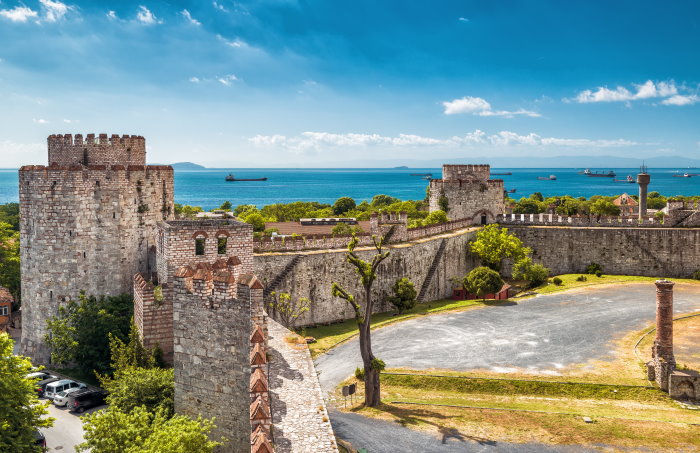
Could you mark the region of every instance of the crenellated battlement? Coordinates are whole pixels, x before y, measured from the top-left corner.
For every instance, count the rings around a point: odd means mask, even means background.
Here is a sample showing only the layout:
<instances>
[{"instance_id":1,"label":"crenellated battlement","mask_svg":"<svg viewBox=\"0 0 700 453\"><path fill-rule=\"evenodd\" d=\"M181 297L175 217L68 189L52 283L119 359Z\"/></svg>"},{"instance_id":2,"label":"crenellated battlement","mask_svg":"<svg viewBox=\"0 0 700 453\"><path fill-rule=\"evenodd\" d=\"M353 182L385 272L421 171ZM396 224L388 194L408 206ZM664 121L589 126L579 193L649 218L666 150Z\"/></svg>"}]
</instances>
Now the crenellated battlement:
<instances>
[{"instance_id":1,"label":"crenellated battlement","mask_svg":"<svg viewBox=\"0 0 700 453\"><path fill-rule=\"evenodd\" d=\"M58 134L49 136L47 140L48 144L48 158L49 164L66 165L73 165L77 164L86 166L93 165L119 164L124 165L146 165L146 152L145 137L133 135L124 135L120 136L116 134L109 136L105 133L97 135L88 133L84 139L82 134Z\"/></svg>"},{"instance_id":2,"label":"crenellated battlement","mask_svg":"<svg viewBox=\"0 0 700 453\"><path fill-rule=\"evenodd\" d=\"M447 165L443 165L443 180L449 181L456 180L477 179L483 181L489 180L490 174L490 165L476 165L472 164L466 165Z\"/></svg>"}]
</instances>

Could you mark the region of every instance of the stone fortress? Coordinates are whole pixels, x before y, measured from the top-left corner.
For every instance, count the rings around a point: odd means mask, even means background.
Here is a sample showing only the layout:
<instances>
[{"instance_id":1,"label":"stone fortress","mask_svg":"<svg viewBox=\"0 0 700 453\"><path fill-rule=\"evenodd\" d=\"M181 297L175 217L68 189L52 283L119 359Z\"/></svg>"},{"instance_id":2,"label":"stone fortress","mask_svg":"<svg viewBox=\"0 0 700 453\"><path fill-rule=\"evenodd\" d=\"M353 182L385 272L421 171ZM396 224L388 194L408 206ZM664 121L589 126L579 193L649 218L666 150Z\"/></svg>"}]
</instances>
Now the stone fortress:
<instances>
[{"instance_id":1,"label":"stone fortress","mask_svg":"<svg viewBox=\"0 0 700 453\"><path fill-rule=\"evenodd\" d=\"M285 403L274 387L280 377L271 375L266 353L274 353L263 300L272 291L288 291L293 298L308 297L313 305L298 321L299 326L339 321L353 317L346 304L331 297L331 282L338 282L352 292L360 289L355 274L344 260L348 237L311 236L286 240L253 240L252 227L233 219L175 220L172 166L147 166L144 137L92 135L53 135L48 138L49 166L27 166L20 168L21 258L23 311L22 352L45 364L50 354L44 343L45 321L65 301L76 298L81 290L96 295L134 294L134 317L146 345L158 345L175 367L177 411L218 417L219 431L233 440L231 451L270 451L282 444L281 437L285 420L275 419L275 401ZM606 272L684 278L700 267L700 218L697 205L670 202L664 224L640 212L639 218L583 218L552 215L505 215L503 180L491 180L489 165L444 165L443 178L429 181L429 210L447 208L448 223L408 229L406 215L379 213L370 218L371 234L388 234L390 253L375 284L376 311L391 310L385 299L397 278L407 277L415 283L421 302L451 297L454 280L480 264L467 250L480 225L496 222L506 225L532 249L535 260L545 263L555 273L577 273L592 261L600 263ZM329 423L311 424L306 429L314 431L315 451L336 451ZM361 236L357 253L367 260L373 253L370 234ZM305 382L319 384L311 363ZM287 420L296 415L288 409Z\"/></svg>"}]
</instances>

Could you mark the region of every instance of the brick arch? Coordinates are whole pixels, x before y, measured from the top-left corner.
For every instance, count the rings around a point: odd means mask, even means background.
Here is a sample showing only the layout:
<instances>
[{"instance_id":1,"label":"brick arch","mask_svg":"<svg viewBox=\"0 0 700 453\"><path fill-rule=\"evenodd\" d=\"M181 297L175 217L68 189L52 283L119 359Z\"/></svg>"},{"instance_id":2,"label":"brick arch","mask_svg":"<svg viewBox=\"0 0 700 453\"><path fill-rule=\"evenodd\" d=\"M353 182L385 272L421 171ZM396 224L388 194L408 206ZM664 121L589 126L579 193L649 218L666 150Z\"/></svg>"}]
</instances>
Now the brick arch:
<instances>
[{"instance_id":1,"label":"brick arch","mask_svg":"<svg viewBox=\"0 0 700 453\"><path fill-rule=\"evenodd\" d=\"M222 230L218 230L220 231L217 231L215 236L218 238L221 237L225 236L226 237L230 237L230 233L228 231Z\"/></svg>"},{"instance_id":2,"label":"brick arch","mask_svg":"<svg viewBox=\"0 0 700 453\"><path fill-rule=\"evenodd\" d=\"M208 239L208 235L206 232L202 231L196 231L192 236L193 239L196 239L202 237L206 239L207 237Z\"/></svg>"}]
</instances>

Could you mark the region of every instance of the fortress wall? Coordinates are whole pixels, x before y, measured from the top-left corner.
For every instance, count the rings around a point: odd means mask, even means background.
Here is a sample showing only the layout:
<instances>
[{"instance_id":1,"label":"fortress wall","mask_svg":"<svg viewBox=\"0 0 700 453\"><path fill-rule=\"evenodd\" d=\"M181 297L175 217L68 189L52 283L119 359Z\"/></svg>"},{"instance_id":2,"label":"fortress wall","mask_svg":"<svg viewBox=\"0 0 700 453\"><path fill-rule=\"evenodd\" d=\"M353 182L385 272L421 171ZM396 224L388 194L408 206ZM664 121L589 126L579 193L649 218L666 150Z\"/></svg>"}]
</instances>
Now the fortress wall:
<instances>
[{"instance_id":1,"label":"fortress wall","mask_svg":"<svg viewBox=\"0 0 700 453\"><path fill-rule=\"evenodd\" d=\"M624 274L674 278L689 277L692 273L700 268L700 229L641 228L611 227L598 228L584 227L523 227L510 225L509 230L516 234L527 246L533 248L533 259L550 268L553 274L570 273L581 273L590 262L600 263L605 274Z\"/></svg>"},{"instance_id":2,"label":"fortress wall","mask_svg":"<svg viewBox=\"0 0 700 453\"><path fill-rule=\"evenodd\" d=\"M497 216L505 211L504 198L503 194L504 188L503 180L448 180L436 179L430 181L429 190L429 210L432 212L440 209L439 199L443 194L447 197L449 210L447 214L450 220L454 220L467 218L472 219L474 224L479 224L481 215L485 214L489 223L495 222Z\"/></svg>"},{"instance_id":3,"label":"fortress wall","mask_svg":"<svg viewBox=\"0 0 700 453\"><path fill-rule=\"evenodd\" d=\"M23 352L41 361L48 360L48 354L43 345L46 318L56 313L59 303L72 298L76 298L81 290L93 295L115 295L132 292L132 277L138 272L148 272L148 249L155 244L155 226L157 222L171 218L173 214L173 169L168 166L75 166L25 166L19 171L21 225L20 229L23 311L24 325L22 341Z\"/></svg>"},{"instance_id":4,"label":"fortress wall","mask_svg":"<svg viewBox=\"0 0 700 453\"><path fill-rule=\"evenodd\" d=\"M72 165L76 164L91 165L106 165L111 164L134 165L146 165L146 152L145 141L144 137L124 135L121 137L115 134L108 138L107 134L101 134L96 138L94 134L88 134L83 141L82 134L76 134L74 138L71 134L60 135L48 136L48 161L50 165Z\"/></svg>"},{"instance_id":5,"label":"fortress wall","mask_svg":"<svg viewBox=\"0 0 700 453\"><path fill-rule=\"evenodd\" d=\"M331 297L331 282L337 282L357 297L361 297L361 286L353 267L345 261L345 250L301 251L296 254L256 254L254 258L255 273L266 285L274 279L297 254L303 257L275 290L290 293L294 298L307 297L313 301L310 310L299 319L298 325L307 325L337 321L352 318L354 313L346 301ZM451 297L453 288L450 278L461 277L478 264L472 256L467 254L467 242L475 236L475 230L459 230L461 231L388 247L390 255L381 265L378 278L374 285L376 312L387 312L395 309L384 298L392 293L393 284L398 278L408 277L419 291L442 240L446 242L444 253L439 263L426 295L426 300L435 300ZM374 249L363 249L357 253L366 261L374 255Z\"/></svg>"}]
</instances>

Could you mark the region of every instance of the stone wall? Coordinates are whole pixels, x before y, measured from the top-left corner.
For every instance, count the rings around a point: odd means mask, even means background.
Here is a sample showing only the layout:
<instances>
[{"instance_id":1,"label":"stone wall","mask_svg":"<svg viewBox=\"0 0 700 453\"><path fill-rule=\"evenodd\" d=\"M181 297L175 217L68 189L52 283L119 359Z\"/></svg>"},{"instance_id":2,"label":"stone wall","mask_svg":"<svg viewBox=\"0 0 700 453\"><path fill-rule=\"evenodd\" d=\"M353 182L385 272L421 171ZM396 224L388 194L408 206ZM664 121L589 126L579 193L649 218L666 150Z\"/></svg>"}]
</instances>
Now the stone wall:
<instances>
[{"instance_id":1,"label":"stone wall","mask_svg":"<svg viewBox=\"0 0 700 453\"><path fill-rule=\"evenodd\" d=\"M587 227L523 226L511 225L507 227L527 245L533 249L533 259L550 268L553 274L580 273L591 262L602 264L603 273L685 278L700 268L700 229L682 228L637 228L615 227L595 228Z\"/></svg>"},{"instance_id":2,"label":"stone wall","mask_svg":"<svg viewBox=\"0 0 700 453\"><path fill-rule=\"evenodd\" d=\"M165 300L161 286L160 300L156 300L155 289L153 282L146 280L147 276L139 273L134 276L133 294L134 298L134 321L141 335L145 347L150 348L158 346L163 352L163 359L168 363L172 363L173 357L173 323L172 298Z\"/></svg>"},{"instance_id":3,"label":"stone wall","mask_svg":"<svg viewBox=\"0 0 700 453\"><path fill-rule=\"evenodd\" d=\"M88 165L110 165L114 164L125 165L146 165L146 153L145 140L142 136L128 135L119 136L115 134L108 138L107 134L100 134L96 139L95 134L88 134L83 141L83 135L77 133L74 138L71 134L59 135L48 136L48 161L50 165L73 165L77 164Z\"/></svg>"},{"instance_id":4,"label":"stone wall","mask_svg":"<svg viewBox=\"0 0 700 453\"><path fill-rule=\"evenodd\" d=\"M448 216L449 220L464 219L471 219L473 224L490 223L495 222L496 216L505 212L504 193L504 184L502 179L490 179L490 167L486 165L443 165L443 179L432 179L429 184L429 208L431 212L441 209L440 202L441 197L446 197L448 204ZM485 222L482 221L482 216L485 216Z\"/></svg>"},{"instance_id":5,"label":"stone wall","mask_svg":"<svg viewBox=\"0 0 700 453\"><path fill-rule=\"evenodd\" d=\"M59 304L71 298L76 298L81 290L93 295L115 295L132 292L132 277L139 272L149 273L149 250L155 243L155 226L157 222L170 219L173 215L173 170L171 166L73 165L69 166L25 166L19 170L21 264L24 329L21 343L23 353L32 356L39 362L48 361L48 352L43 343L46 318L56 313Z\"/></svg>"},{"instance_id":6,"label":"stone wall","mask_svg":"<svg viewBox=\"0 0 700 453\"><path fill-rule=\"evenodd\" d=\"M229 276L217 280L207 268L201 267L197 269L185 268L175 276L173 307L175 395L175 412L191 416L216 417L217 428L211 433L213 438L225 437L230 440L219 451L226 452L246 452L251 450L251 396L249 387L251 382L250 336L253 328L250 299L233 299L235 281Z\"/></svg>"},{"instance_id":7,"label":"stone wall","mask_svg":"<svg viewBox=\"0 0 700 453\"><path fill-rule=\"evenodd\" d=\"M331 297L331 282L337 282L357 296L361 296L361 287L353 268L345 260L345 250L339 249L319 251L300 251L296 253L255 254L255 274L266 284L274 280L297 255L301 256L299 262L288 272L277 286L276 291L289 293L295 298L306 297L313 301L310 310L299 319L298 325L309 325L349 319L354 315L346 301ZM394 309L384 298L391 293L394 282L400 278L407 277L414 283L416 290L420 291L432 262L443 240L445 241L445 250L426 292L425 300L436 300L452 296L453 283L449 280L454 277L461 277L478 264L474 257L467 254L467 243L475 236L475 229L464 229L416 241L389 246L390 255L381 265L378 278L374 286L376 312L384 312ZM362 259L369 260L375 252L373 248L357 248Z\"/></svg>"}]
</instances>

